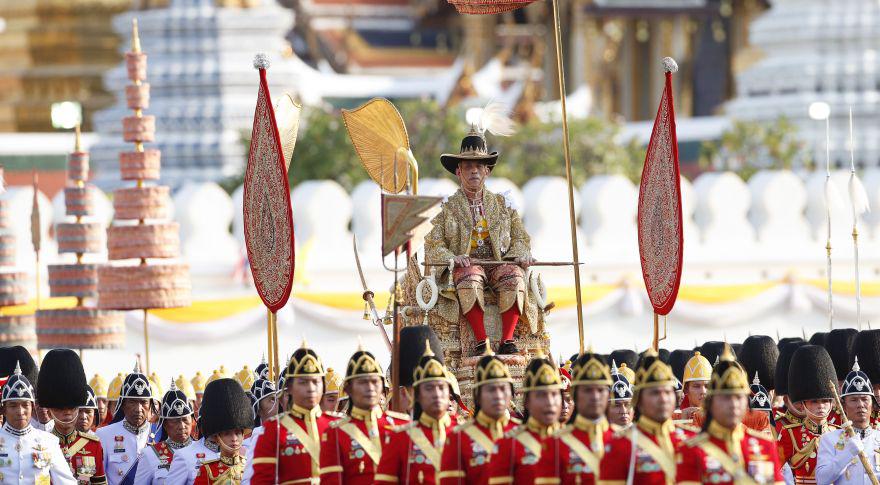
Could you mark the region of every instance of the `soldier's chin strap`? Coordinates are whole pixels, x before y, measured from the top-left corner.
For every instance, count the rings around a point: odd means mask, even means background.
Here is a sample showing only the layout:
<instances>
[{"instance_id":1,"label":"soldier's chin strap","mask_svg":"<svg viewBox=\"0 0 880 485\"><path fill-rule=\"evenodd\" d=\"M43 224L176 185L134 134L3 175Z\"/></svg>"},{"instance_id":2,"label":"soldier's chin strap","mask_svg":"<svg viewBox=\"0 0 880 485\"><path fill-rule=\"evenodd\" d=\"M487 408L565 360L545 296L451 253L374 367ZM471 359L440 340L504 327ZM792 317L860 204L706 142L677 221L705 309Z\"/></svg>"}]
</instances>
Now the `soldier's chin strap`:
<instances>
[{"instance_id":1,"label":"soldier's chin strap","mask_svg":"<svg viewBox=\"0 0 880 485\"><path fill-rule=\"evenodd\" d=\"M55 422L60 423L63 425L67 425L75 423L78 419L78 411L71 420L67 421L63 421L57 418L50 408L48 412L51 417Z\"/></svg>"},{"instance_id":2,"label":"soldier's chin strap","mask_svg":"<svg viewBox=\"0 0 880 485\"><path fill-rule=\"evenodd\" d=\"M240 444L236 447L232 447L226 444L221 437L219 433L214 436L214 441L218 443L222 450L229 452L237 453L241 448L243 446Z\"/></svg>"}]
</instances>

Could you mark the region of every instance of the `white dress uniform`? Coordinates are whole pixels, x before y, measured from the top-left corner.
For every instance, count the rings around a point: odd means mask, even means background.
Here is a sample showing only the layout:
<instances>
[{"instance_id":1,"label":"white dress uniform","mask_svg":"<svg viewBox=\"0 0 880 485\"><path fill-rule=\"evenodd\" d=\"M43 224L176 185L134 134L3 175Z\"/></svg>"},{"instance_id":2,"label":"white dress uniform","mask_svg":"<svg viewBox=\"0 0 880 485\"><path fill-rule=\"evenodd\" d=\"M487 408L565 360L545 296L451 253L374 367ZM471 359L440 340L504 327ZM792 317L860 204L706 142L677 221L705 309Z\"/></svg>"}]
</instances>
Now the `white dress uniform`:
<instances>
[{"instance_id":1,"label":"white dress uniform","mask_svg":"<svg viewBox=\"0 0 880 485\"><path fill-rule=\"evenodd\" d=\"M104 467L108 485L116 485L120 483L137 460L147 444L151 436L149 423L146 423L134 432L127 425L125 419L98 429L96 433L100 440L104 453Z\"/></svg>"},{"instance_id":2,"label":"white dress uniform","mask_svg":"<svg viewBox=\"0 0 880 485\"><path fill-rule=\"evenodd\" d=\"M255 445L260 435L262 435L264 431L264 427L260 425L252 431L251 436L244 442L243 447L247 447L246 458L246 467L242 479L242 485L249 485L253 474L253 465L252 463Z\"/></svg>"},{"instance_id":3,"label":"white dress uniform","mask_svg":"<svg viewBox=\"0 0 880 485\"><path fill-rule=\"evenodd\" d=\"M73 485L77 483L65 458L60 448L58 438L49 433L34 428L29 426L23 430L16 430L7 423L0 430L0 483L6 484Z\"/></svg>"},{"instance_id":4,"label":"white dress uniform","mask_svg":"<svg viewBox=\"0 0 880 485\"><path fill-rule=\"evenodd\" d=\"M134 480L134 485L164 485L169 482L167 480L170 470L171 463L162 463L162 460L157 453L152 447L148 447L142 454ZM175 455L179 452L191 446L195 442L191 441L186 446L177 449L169 448Z\"/></svg>"},{"instance_id":5,"label":"white dress uniform","mask_svg":"<svg viewBox=\"0 0 880 485\"><path fill-rule=\"evenodd\" d=\"M193 484L202 463L219 458L219 446L212 443L210 448L205 445L205 439L203 438L194 442L189 446L175 452L169 472L166 478L166 485L189 485Z\"/></svg>"},{"instance_id":6,"label":"white dress uniform","mask_svg":"<svg viewBox=\"0 0 880 485\"><path fill-rule=\"evenodd\" d=\"M163 485L170 482L168 477L174 456L193 445L193 441L187 438L186 443L177 443L167 439L151 446L142 452L134 480L134 485ZM169 388L162 399L159 416L160 418L156 424L156 432L160 434L165 433L162 429L164 420L184 418L193 415L193 410L188 398L176 385L173 378Z\"/></svg>"},{"instance_id":7,"label":"white dress uniform","mask_svg":"<svg viewBox=\"0 0 880 485\"><path fill-rule=\"evenodd\" d=\"M859 450L864 451L872 468L874 475L880 477L880 435L880 431L868 428L863 439L858 434L851 439L847 438L843 429L829 431L820 438L817 462L816 475L817 483L841 485L872 484L870 478L866 473L858 455Z\"/></svg>"}]
</instances>

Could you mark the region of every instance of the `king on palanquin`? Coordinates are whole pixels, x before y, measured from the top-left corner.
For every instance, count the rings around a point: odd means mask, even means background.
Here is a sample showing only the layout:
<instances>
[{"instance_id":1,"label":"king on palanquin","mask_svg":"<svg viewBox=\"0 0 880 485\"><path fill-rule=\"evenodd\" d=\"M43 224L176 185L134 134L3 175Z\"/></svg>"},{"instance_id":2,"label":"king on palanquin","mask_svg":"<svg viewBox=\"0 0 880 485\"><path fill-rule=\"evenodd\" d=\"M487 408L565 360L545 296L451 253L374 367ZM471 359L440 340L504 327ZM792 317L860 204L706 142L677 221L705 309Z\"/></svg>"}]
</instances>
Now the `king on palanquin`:
<instances>
[{"instance_id":1,"label":"king on palanquin","mask_svg":"<svg viewBox=\"0 0 880 485\"><path fill-rule=\"evenodd\" d=\"M487 287L496 293L502 325L500 354L514 354L520 352L513 339L515 327L521 318L530 324L532 334L537 332L538 311L534 298L529 298L524 272L534 261L531 255L530 239L519 215L504 195L492 193L485 188L485 183L498 159L498 152L489 152L484 134L486 130L496 135L506 136L512 133L513 123L505 116L503 106L491 102L483 111L480 122L472 125L469 133L463 138L459 154L442 154L441 164L459 179L460 188L441 205L440 213L431 221L433 228L425 238L425 259L430 264L453 264L452 279L455 289L454 295L442 293L438 305L439 314L448 322L458 322L460 315L464 315L470 325L476 344L472 355L481 355L486 351L487 340L484 312L486 308L485 291ZM442 282L448 275L449 267L435 272L435 276ZM507 262L502 264L482 265L476 261Z\"/></svg>"}]
</instances>

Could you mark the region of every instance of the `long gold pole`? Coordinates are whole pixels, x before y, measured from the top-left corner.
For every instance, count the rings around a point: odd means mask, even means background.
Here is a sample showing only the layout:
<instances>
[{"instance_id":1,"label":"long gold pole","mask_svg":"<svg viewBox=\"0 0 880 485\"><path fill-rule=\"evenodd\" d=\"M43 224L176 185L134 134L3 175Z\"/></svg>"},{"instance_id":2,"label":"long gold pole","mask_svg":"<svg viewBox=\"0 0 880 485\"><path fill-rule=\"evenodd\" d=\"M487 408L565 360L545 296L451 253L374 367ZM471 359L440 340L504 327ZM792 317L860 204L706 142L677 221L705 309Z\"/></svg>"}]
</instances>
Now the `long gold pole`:
<instances>
[{"instance_id":1,"label":"long gold pole","mask_svg":"<svg viewBox=\"0 0 880 485\"><path fill-rule=\"evenodd\" d=\"M150 375L151 371L150 362L149 337L148 326L148 313L147 309L143 309L143 327L144 335L145 353L146 367L147 375Z\"/></svg>"},{"instance_id":2,"label":"long gold pole","mask_svg":"<svg viewBox=\"0 0 880 485\"><path fill-rule=\"evenodd\" d=\"M279 344L278 336L277 317L277 312L270 312L270 318L272 327L273 349L275 359L276 373L275 371L276 379L280 377L282 370L281 368L283 364L280 361Z\"/></svg>"},{"instance_id":3,"label":"long gold pole","mask_svg":"<svg viewBox=\"0 0 880 485\"><path fill-rule=\"evenodd\" d=\"M659 333L659 316L656 312L653 315L654 328L653 331L653 344L652 344L654 351L659 351L659 339L660 341Z\"/></svg>"},{"instance_id":4,"label":"long gold pole","mask_svg":"<svg viewBox=\"0 0 880 485\"><path fill-rule=\"evenodd\" d=\"M572 174L566 104L566 93L564 75L562 52L561 27L558 0L553 0L554 23L557 75L561 102L563 137L563 144L568 192L568 198L572 252L576 302L580 353L584 353L584 329L579 260L577 238L577 225L575 216Z\"/></svg>"},{"instance_id":5,"label":"long gold pole","mask_svg":"<svg viewBox=\"0 0 880 485\"><path fill-rule=\"evenodd\" d=\"M272 311L267 308L267 348L268 357L269 377L270 381L275 382L275 367L276 367L273 340Z\"/></svg>"}]
</instances>

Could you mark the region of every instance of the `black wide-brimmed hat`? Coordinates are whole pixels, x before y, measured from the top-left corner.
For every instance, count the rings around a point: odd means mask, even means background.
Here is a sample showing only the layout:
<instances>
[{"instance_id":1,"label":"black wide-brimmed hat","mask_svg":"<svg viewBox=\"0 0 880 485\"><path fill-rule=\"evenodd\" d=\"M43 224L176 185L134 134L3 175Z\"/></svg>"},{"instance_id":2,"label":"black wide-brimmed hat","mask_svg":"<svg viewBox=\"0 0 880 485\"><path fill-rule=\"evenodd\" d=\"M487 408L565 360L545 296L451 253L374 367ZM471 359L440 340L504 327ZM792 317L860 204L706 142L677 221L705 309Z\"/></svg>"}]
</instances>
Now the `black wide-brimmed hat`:
<instances>
[{"instance_id":1,"label":"black wide-brimmed hat","mask_svg":"<svg viewBox=\"0 0 880 485\"><path fill-rule=\"evenodd\" d=\"M88 397L88 385L82 362L75 351L68 349L53 349L46 354L42 362L42 370L36 385L37 401L40 406L46 408L77 408L85 405Z\"/></svg>"},{"instance_id":2,"label":"black wide-brimmed hat","mask_svg":"<svg viewBox=\"0 0 880 485\"><path fill-rule=\"evenodd\" d=\"M752 335L745 340L741 351L737 359L744 368L748 377L754 378L756 372L762 385L767 389L771 390L775 388L774 380L776 367L779 354L779 350L771 337L764 335Z\"/></svg>"},{"instance_id":3,"label":"black wide-brimmed hat","mask_svg":"<svg viewBox=\"0 0 880 485\"><path fill-rule=\"evenodd\" d=\"M834 399L834 390L830 387L829 383L836 385L837 379L833 363L825 347L814 345L806 345L797 349L792 357L788 374L788 392L790 400L795 403L807 400Z\"/></svg>"},{"instance_id":4,"label":"black wide-brimmed hat","mask_svg":"<svg viewBox=\"0 0 880 485\"><path fill-rule=\"evenodd\" d=\"M254 417L250 401L240 384L232 378L221 378L209 383L206 387L202 404L199 415L200 427L203 435L207 437L226 431L238 429L252 429L254 421Z\"/></svg>"},{"instance_id":5,"label":"black wide-brimmed hat","mask_svg":"<svg viewBox=\"0 0 880 485\"><path fill-rule=\"evenodd\" d=\"M472 127L468 134L464 137L461 143L459 154L441 154L441 163L448 172L455 174L460 162L465 161L474 161L486 164L490 169L494 167L497 162L498 155L498 151L488 152L487 143L485 137Z\"/></svg>"}]
</instances>

